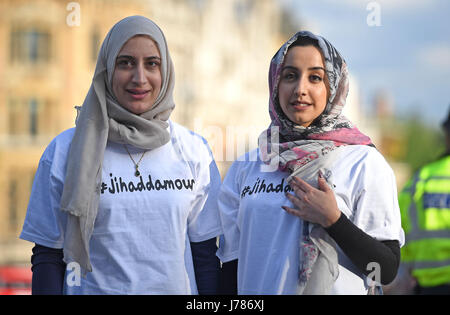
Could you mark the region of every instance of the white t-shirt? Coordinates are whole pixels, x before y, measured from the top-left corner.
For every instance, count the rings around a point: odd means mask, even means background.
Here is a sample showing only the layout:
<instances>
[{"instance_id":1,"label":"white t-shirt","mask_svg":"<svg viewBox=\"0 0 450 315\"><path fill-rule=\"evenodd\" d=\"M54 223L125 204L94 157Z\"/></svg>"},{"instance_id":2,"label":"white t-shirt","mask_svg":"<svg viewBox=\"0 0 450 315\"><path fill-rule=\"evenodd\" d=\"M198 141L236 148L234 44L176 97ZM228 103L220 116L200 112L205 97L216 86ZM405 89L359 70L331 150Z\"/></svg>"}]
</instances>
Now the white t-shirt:
<instances>
[{"instance_id":1,"label":"white t-shirt","mask_svg":"<svg viewBox=\"0 0 450 315\"><path fill-rule=\"evenodd\" d=\"M221 234L220 221L216 203L221 181L219 173L206 140L175 123L170 122L171 141L163 146L147 152L138 166L142 176L136 177L133 163L123 145L108 141L102 168L102 182L99 209L90 243L90 255L93 271L81 279L81 285L73 285L77 281L65 281L65 294L197 294L190 244L213 238ZM47 148L40 161L33 186L26 218L20 238L51 248L63 248L66 213L61 212L59 206L64 183L67 155L75 129L69 129L56 137ZM127 146L136 163L141 158L143 150ZM67 277L74 274L66 272Z\"/></svg>"},{"instance_id":2,"label":"white t-shirt","mask_svg":"<svg viewBox=\"0 0 450 315\"><path fill-rule=\"evenodd\" d=\"M238 294L296 294L299 264L299 246L302 228L302 220L284 211L281 206L293 206L284 193L288 191L293 193L286 181L288 173L278 171L268 172L261 172L262 163L259 157L259 150L254 150L235 161L228 171L219 195L219 207L224 235L220 242L218 256L224 263L238 258ZM404 242L404 234L401 226L395 178L392 170L380 153L372 147L359 145L352 145L339 148L340 154L330 169L335 186L335 195L339 209L358 227L377 240L398 240L402 246ZM342 251L338 247L339 261L339 276L332 290L331 294L367 294L367 285L364 275L355 267Z\"/></svg>"}]
</instances>

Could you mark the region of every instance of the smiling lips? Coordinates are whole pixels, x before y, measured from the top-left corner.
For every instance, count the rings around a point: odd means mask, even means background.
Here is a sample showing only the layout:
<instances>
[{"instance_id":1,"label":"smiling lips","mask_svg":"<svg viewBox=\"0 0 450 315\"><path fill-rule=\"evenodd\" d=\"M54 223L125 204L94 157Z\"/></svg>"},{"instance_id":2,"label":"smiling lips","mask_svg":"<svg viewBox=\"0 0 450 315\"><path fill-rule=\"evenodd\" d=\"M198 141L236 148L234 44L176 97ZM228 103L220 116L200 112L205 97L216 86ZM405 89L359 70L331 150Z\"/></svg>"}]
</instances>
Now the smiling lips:
<instances>
[{"instance_id":1,"label":"smiling lips","mask_svg":"<svg viewBox=\"0 0 450 315\"><path fill-rule=\"evenodd\" d=\"M307 109L308 107L312 105L312 104L304 102L296 101L290 103L293 107L295 110L300 111Z\"/></svg>"},{"instance_id":2,"label":"smiling lips","mask_svg":"<svg viewBox=\"0 0 450 315\"><path fill-rule=\"evenodd\" d=\"M132 89L127 89L126 91L128 92L133 99L137 100L141 100L145 98L148 94L150 91L150 90Z\"/></svg>"}]
</instances>

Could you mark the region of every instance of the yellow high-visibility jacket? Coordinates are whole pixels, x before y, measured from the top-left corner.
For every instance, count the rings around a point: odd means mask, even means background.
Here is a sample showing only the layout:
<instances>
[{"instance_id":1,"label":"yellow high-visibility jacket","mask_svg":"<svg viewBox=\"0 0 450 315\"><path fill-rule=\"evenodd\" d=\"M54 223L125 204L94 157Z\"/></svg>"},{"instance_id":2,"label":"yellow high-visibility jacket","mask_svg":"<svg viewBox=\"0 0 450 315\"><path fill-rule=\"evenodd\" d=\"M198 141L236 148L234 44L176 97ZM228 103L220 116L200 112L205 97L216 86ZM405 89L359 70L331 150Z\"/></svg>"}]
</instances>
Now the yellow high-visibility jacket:
<instances>
[{"instance_id":1,"label":"yellow high-visibility jacket","mask_svg":"<svg viewBox=\"0 0 450 315\"><path fill-rule=\"evenodd\" d=\"M412 270L412 274L417 280L420 286L427 287L436 286L450 283L450 154L421 168L407 184L399 196L399 203L401 211L402 226L405 232L406 240L405 246L401 249L402 262L407 264Z\"/></svg>"}]
</instances>

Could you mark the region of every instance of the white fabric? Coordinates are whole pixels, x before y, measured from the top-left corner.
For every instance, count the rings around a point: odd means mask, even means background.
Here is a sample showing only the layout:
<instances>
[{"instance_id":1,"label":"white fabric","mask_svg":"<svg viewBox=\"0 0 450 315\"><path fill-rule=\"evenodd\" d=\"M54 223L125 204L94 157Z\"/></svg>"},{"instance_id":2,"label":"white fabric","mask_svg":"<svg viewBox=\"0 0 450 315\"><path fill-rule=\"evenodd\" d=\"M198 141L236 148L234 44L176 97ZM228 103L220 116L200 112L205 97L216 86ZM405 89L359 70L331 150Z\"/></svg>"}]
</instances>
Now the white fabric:
<instances>
[{"instance_id":1,"label":"white fabric","mask_svg":"<svg viewBox=\"0 0 450 315\"><path fill-rule=\"evenodd\" d=\"M196 294L197 292L189 242L199 242L221 235L221 230L216 201L221 182L219 173L206 140L171 121L170 126L171 141L165 145L147 152L139 165L142 179L134 176L134 165L122 144L108 142L103 162L99 210L90 244L90 250L93 272L81 278L81 286L67 286L69 282L65 281L65 294ZM49 247L62 249L67 214L59 210L59 206L64 179L67 156L74 129L70 129L55 138L42 156L33 186L28 211L20 238ZM140 160L143 150L127 146L135 161Z\"/></svg>"},{"instance_id":2,"label":"white fabric","mask_svg":"<svg viewBox=\"0 0 450 315\"><path fill-rule=\"evenodd\" d=\"M219 208L224 236L221 240L218 256L224 263L238 258L238 294L296 294L299 262L299 241L302 229L302 221L297 217L290 215L281 208L282 205L293 206L283 193L290 190L286 180L288 173L282 172L260 172L263 164L260 160L258 151L254 150L234 162L227 174L219 195ZM380 153L372 147L360 145L351 145L343 148L338 159L334 163L326 177L331 176L339 209L357 226L365 232L378 240L398 240L402 246L404 242L404 234L401 226L395 178L392 170ZM339 263L339 276L332 289L331 294L367 294L367 287L365 278L338 247Z\"/></svg>"}]
</instances>

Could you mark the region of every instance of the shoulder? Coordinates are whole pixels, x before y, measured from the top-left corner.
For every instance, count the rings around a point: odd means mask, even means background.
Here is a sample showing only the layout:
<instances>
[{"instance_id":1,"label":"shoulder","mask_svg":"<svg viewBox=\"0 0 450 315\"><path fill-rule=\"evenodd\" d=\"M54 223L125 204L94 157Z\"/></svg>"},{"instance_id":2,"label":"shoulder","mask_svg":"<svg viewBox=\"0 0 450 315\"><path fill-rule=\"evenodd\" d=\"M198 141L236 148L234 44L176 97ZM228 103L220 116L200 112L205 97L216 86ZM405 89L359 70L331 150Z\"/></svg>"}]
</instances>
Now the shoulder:
<instances>
[{"instance_id":1,"label":"shoulder","mask_svg":"<svg viewBox=\"0 0 450 315\"><path fill-rule=\"evenodd\" d=\"M75 128L71 128L62 132L55 137L50 143L45 150L41 159L43 161L52 162L56 158L61 157L65 158L68 154L73 137L75 133Z\"/></svg>"},{"instance_id":2,"label":"shoulder","mask_svg":"<svg viewBox=\"0 0 450 315\"><path fill-rule=\"evenodd\" d=\"M420 176L421 178L425 178L438 175L439 176L450 176L450 156L446 156L439 159L424 166L420 169Z\"/></svg>"},{"instance_id":3,"label":"shoulder","mask_svg":"<svg viewBox=\"0 0 450 315\"><path fill-rule=\"evenodd\" d=\"M171 141L171 144L174 149L180 156L183 160L187 161L196 162L202 164L209 165L214 159L213 154L210 148L206 139L200 135L179 124L169 120Z\"/></svg>"},{"instance_id":4,"label":"shoulder","mask_svg":"<svg viewBox=\"0 0 450 315\"><path fill-rule=\"evenodd\" d=\"M341 147L343 153L346 157L351 158L357 160L362 160L375 158L376 159L380 157L383 158L381 154L376 148L366 145L346 145Z\"/></svg>"},{"instance_id":5,"label":"shoulder","mask_svg":"<svg viewBox=\"0 0 450 315\"><path fill-rule=\"evenodd\" d=\"M261 169L264 164L261 160L259 154L259 149L254 149L243 154L236 159L231 165L227 172L226 177L231 178L236 178L243 179L250 173L257 172L261 172Z\"/></svg>"},{"instance_id":6,"label":"shoulder","mask_svg":"<svg viewBox=\"0 0 450 315\"><path fill-rule=\"evenodd\" d=\"M341 148L341 153L338 158L333 167L336 173L342 178L346 178L352 182L361 184L366 183L366 184L383 183L391 185L392 182L395 182L395 175L391 167L381 153L376 148L364 145L349 145Z\"/></svg>"},{"instance_id":7,"label":"shoulder","mask_svg":"<svg viewBox=\"0 0 450 315\"><path fill-rule=\"evenodd\" d=\"M259 151L258 147L255 149L251 150L237 157L235 161L233 161L232 166L242 168L246 168L257 165L258 164L262 162L260 158Z\"/></svg>"},{"instance_id":8,"label":"shoulder","mask_svg":"<svg viewBox=\"0 0 450 315\"><path fill-rule=\"evenodd\" d=\"M75 128L71 128L62 132L53 139L46 148L40 159L39 163L38 170L45 173L48 172L48 176L52 178L62 182L65 176L65 171L67 163L67 157L69 153L71 143L75 132Z\"/></svg>"},{"instance_id":9,"label":"shoulder","mask_svg":"<svg viewBox=\"0 0 450 315\"><path fill-rule=\"evenodd\" d=\"M339 163L349 164L363 167L384 168L391 169L388 163L381 153L375 148L365 145L350 145L342 147L342 153L339 159Z\"/></svg>"},{"instance_id":10,"label":"shoulder","mask_svg":"<svg viewBox=\"0 0 450 315\"><path fill-rule=\"evenodd\" d=\"M171 138L174 139L178 139L183 140L183 143L187 145L195 145L208 146L208 143L206 139L200 135L179 124L169 120Z\"/></svg>"},{"instance_id":11,"label":"shoulder","mask_svg":"<svg viewBox=\"0 0 450 315\"><path fill-rule=\"evenodd\" d=\"M187 138L193 138L190 140L194 141L198 141L202 142L207 143L206 139L197 133L173 121L169 120L170 131L172 136Z\"/></svg>"}]
</instances>

